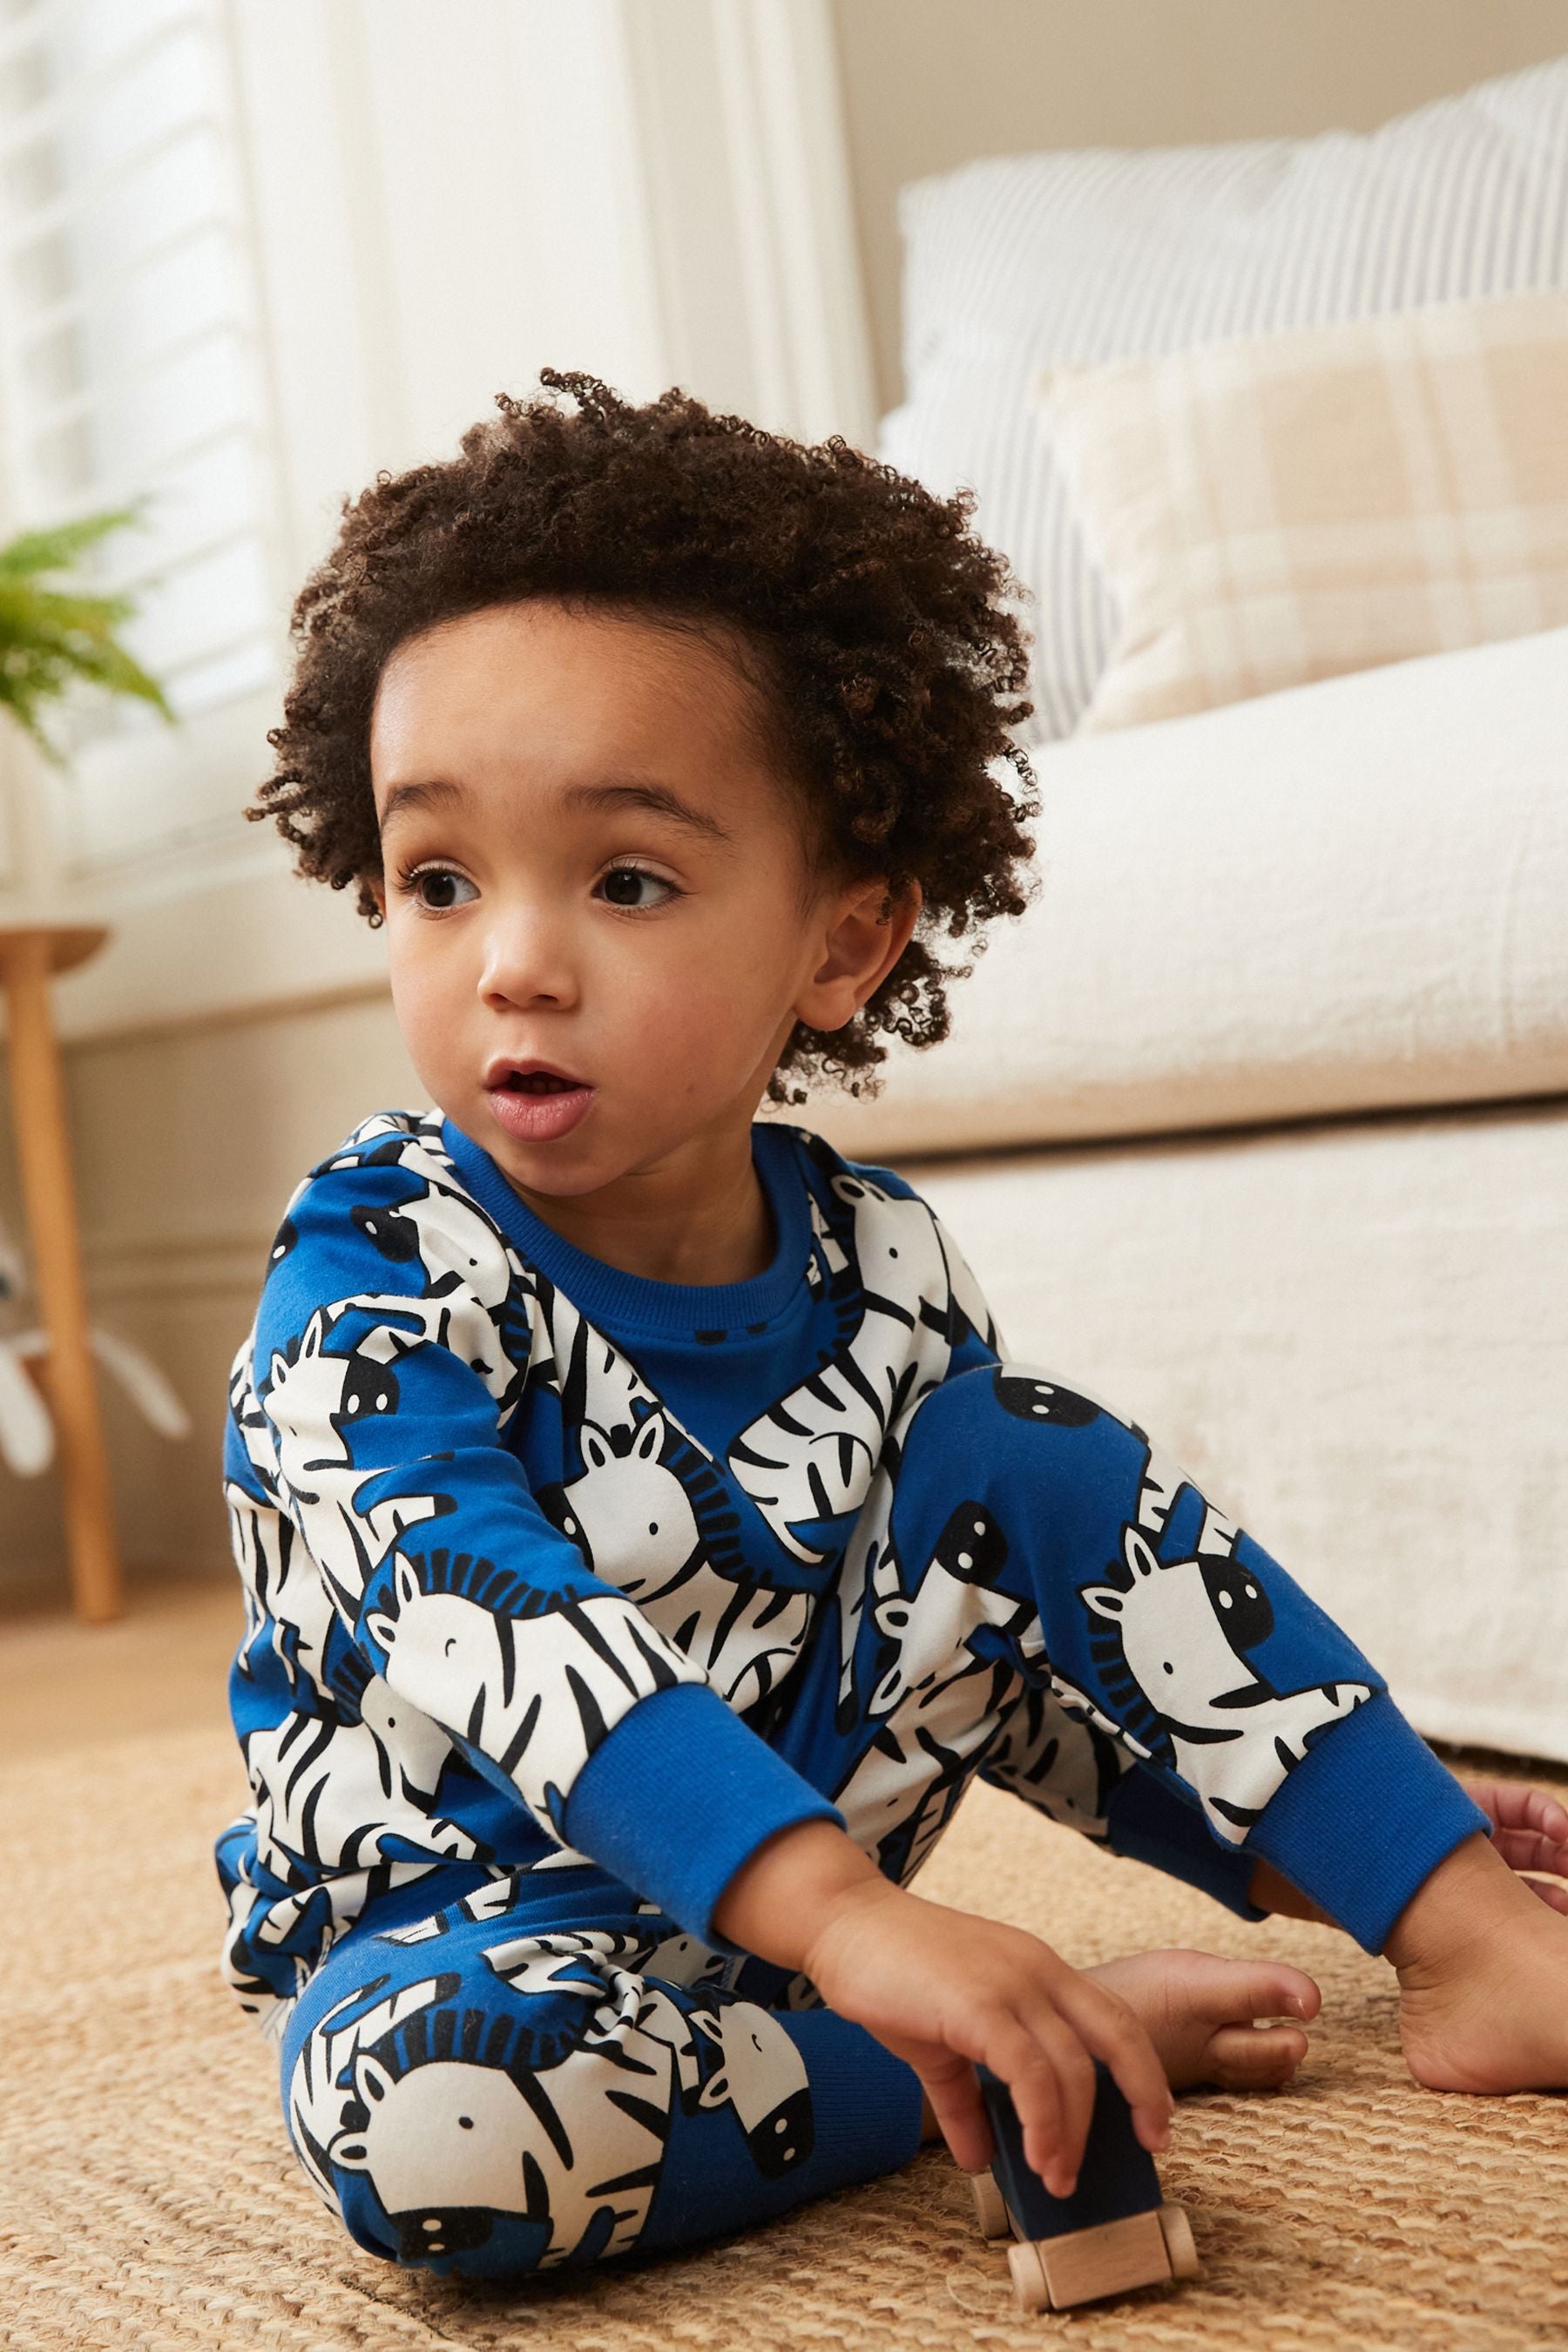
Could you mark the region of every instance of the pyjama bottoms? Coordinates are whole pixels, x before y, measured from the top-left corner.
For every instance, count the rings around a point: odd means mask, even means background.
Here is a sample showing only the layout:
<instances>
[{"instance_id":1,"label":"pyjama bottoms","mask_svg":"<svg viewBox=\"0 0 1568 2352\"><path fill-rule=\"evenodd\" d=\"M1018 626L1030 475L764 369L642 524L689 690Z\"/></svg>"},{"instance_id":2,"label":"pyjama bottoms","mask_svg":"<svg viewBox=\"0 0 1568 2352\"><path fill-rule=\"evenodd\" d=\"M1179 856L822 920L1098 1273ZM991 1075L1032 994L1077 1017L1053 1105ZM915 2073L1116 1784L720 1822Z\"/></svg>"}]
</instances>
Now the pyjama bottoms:
<instances>
[{"instance_id":1,"label":"pyjama bottoms","mask_svg":"<svg viewBox=\"0 0 1568 2352\"><path fill-rule=\"evenodd\" d=\"M1007 1362L956 1374L910 1408L868 1495L841 1571L839 1606L826 1602L764 1735L841 1811L849 1832L891 1880L911 1876L976 1774L1123 1853L1153 1862L1254 1918L1247 1884L1264 1856L1373 1951L1431 1868L1485 1820L1406 1723L1367 1660L1289 1578L1126 1421L1032 1367ZM360 2245L394 2262L465 2276L503 2278L731 2231L908 2162L921 2138L919 2079L862 2028L828 2011L807 1980L748 1955L705 1947L605 1871L565 1852L527 1870L446 1863L374 1901L322 1958L294 2002L279 2045L286 2126L307 2176ZM701 1808L700 1786L667 1790L672 1822Z\"/></svg>"}]
</instances>

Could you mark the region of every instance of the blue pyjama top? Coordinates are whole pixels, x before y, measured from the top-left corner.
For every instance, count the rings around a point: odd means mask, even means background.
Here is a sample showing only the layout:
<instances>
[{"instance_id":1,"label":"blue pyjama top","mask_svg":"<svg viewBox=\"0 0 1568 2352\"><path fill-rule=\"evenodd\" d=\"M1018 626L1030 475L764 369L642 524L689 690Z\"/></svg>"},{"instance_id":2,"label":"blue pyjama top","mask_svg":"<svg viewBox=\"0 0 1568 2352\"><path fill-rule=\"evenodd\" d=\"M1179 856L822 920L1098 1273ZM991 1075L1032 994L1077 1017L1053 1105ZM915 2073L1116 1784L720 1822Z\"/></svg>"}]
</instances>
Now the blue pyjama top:
<instances>
[{"instance_id":1,"label":"blue pyjama top","mask_svg":"<svg viewBox=\"0 0 1568 2352\"><path fill-rule=\"evenodd\" d=\"M369 1118L297 1188L276 1239L256 1318L233 1369L224 1475L248 1622L230 1677L230 1702L255 1798L230 1895L229 1975L285 1996L369 1898L439 1861L488 1851L520 1867L567 1851L599 1861L708 1941L713 1906L742 1861L782 1826L839 1813L759 1736L833 1582L891 1421L952 1371L997 1360L997 1331L972 1275L935 1213L892 1171L855 1166L803 1127L756 1121L751 1135L777 1243L767 1270L736 1285L683 1286L627 1275L577 1249L528 1209L488 1155L441 1115L395 1111Z\"/></svg>"},{"instance_id":2,"label":"blue pyjama top","mask_svg":"<svg viewBox=\"0 0 1568 2352\"><path fill-rule=\"evenodd\" d=\"M234 1365L224 1470L247 1620L230 1675L230 1705L255 1801L219 1843L229 1914L222 1965L247 2008L273 2015L371 1901L451 1860L549 1870L591 1860L721 1950L711 1914L732 1874L764 1840L793 1822L843 1814L768 1742L821 1611L834 1604L847 1549L892 1426L939 1383L1000 1360L998 1330L972 1273L934 1211L892 1171L849 1161L805 1127L757 1121L751 1138L776 1242L766 1271L731 1286L681 1286L626 1274L580 1251L530 1211L487 1154L440 1114L389 1111L367 1119L297 1188L277 1236L254 1325ZM1141 1790L1105 1831L1112 1846L1177 1871L1248 1916L1248 1862L1140 1772Z\"/></svg>"}]
</instances>

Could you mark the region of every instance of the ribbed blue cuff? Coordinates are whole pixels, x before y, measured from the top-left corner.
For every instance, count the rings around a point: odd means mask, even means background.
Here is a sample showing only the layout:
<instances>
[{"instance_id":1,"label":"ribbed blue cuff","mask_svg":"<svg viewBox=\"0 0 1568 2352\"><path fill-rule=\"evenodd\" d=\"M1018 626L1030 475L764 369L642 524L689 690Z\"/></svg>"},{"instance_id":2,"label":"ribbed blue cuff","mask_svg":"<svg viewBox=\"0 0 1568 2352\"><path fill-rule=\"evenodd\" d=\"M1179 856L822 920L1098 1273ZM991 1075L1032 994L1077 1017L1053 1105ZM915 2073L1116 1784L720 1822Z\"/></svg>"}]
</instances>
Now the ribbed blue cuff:
<instances>
[{"instance_id":1,"label":"ribbed blue cuff","mask_svg":"<svg viewBox=\"0 0 1568 2352\"><path fill-rule=\"evenodd\" d=\"M1248 1890L1256 1856L1246 1850L1223 1843L1208 1827L1195 1803L1182 1798L1148 1768L1136 1767L1123 1774L1111 1794L1107 1810L1108 1843L1117 1854L1145 1863L1203 1891L1242 1917L1255 1922L1269 1916L1251 1901Z\"/></svg>"},{"instance_id":2,"label":"ribbed blue cuff","mask_svg":"<svg viewBox=\"0 0 1568 2352\"><path fill-rule=\"evenodd\" d=\"M683 1929L721 1953L739 1950L714 1929L711 1914L733 1874L767 1837L798 1822L825 1818L844 1828L844 1817L707 1685L684 1684L650 1694L634 1706L594 1751L572 1788L563 1816L567 1842L663 1910Z\"/></svg>"},{"instance_id":3,"label":"ribbed blue cuff","mask_svg":"<svg viewBox=\"0 0 1568 2352\"><path fill-rule=\"evenodd\" d=\"M1476 1831L1489 1832L1490 1822L1409 1724L1388 1694L1382 1692L1325 1731L1285 1779L1248 1835L1244 1851L1268 1860L1370 1952L1379 1953L1401 1911L1440 1862Z\"/></svg>"}]
</instances>

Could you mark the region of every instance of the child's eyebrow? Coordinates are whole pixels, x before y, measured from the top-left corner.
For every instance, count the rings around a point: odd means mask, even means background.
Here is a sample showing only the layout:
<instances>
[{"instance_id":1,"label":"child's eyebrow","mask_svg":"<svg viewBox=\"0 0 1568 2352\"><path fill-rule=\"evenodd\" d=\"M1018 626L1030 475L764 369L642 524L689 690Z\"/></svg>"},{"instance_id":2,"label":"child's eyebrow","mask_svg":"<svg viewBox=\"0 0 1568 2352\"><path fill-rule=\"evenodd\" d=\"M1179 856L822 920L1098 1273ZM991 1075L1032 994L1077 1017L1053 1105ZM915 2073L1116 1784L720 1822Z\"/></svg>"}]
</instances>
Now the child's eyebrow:
<instances>
[{"instance_id":1,"label":"child's eyebrow","mask_svg":"<svg viewBox=\"0 0 1568 2352\"><path fill-rule=\"evenodd\" d=\"M608 812L623 805L639 806L666 816L697 833L720 843L730 844L732 836L715 819L683 802L670 788L648 780L569 786L560 796L564 804Z\"/></svg>"},{"instance_id":2,"label":"child's eyebrow","mask_svg":"<svg viewBox=\"0 0 1568 2352\"><path fill-rule=\"evenodd\" d=\"M380 815L379 829L384 832L395 815L404 811L449 804L465 797L461 787L449 781L433 780L426 782L412 782L396 784L390 789Z\"/></svg>"},{"instance_id":3,"label":"child's eyebrow","mask_svg":"<svg viewBox=\"0 0 1568 2352\"><path fill-rule=\"evenodd\" d=\"M569 786L559 796L563 805L607 812L630 804L663 815L701 835L726 845L732 845L732 835L711 816L689 805L670 788L648 779ZM380 817L381 828L384 832L395 815L403 811L450 804L467 797L461 786L447 779L402 782L391 787Z\"/></svg>"}]
</instances>

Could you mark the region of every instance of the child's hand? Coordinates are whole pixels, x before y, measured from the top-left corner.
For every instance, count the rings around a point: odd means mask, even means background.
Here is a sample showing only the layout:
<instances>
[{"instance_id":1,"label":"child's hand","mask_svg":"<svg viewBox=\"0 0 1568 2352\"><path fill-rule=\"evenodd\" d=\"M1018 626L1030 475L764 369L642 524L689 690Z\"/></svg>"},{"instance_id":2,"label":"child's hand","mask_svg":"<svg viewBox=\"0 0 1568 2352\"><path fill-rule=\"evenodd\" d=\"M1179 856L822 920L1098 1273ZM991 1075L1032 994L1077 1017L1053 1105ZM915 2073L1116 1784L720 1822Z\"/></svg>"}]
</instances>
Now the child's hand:
<instances>
[{"instance_id":1,"label":"child's hand","mask_svg":"<svg viewBox=\"0 0 1568 2352\"><path fill-rule=\"evenodd\" d=\"M1076 2182L1095 2102L1094 2057L1104 2060L1131 2106L1139 2139L1152 2151L1168 2146L1172 2100L1165 2072L1147 2032L1126 2001L1074 1969L1030 1933L918 1898L878 1876L843 1893L806 1953L805 1970L830 2008L861 2024L918 2073L947 2143L960 2165L977 2170L990 2159L993 2144L973 2065L981 2061L1009 2084L1029 2161L1053 2194L1068 2195Z\"/></svg>"},{"instance_id":2,"label":"child's hand","mask_svg":"<svg viewBox=\"0 0 1568 2352\"><path fill-rule=\"evenodd\" d=\"M1568 1878L1568 1809L1549 1792L1520 1782L1461 1778L1461 1785L1491 1820L1491 1843L1513 1870L1524 1875L1532 1891L1555 1910L1568 1914L1568 1886L1550 1884L1527 1874L1536 1870Z\"/></svg>"},{"instance_id":3,"label":"child's hand","mask_svg":"<svg viewBox=\"0 0 1568 2352\"><path fill-rule=\"evenodd\" d=\"M916 2071L956 2161L973 2171L987 2164L994 2147L973 2064L981 2061L1008 2084L1022 2127L1027 2160L1055 2194L1069 2194L1079 2169L1094 2104L1093 2058L1104 2060L1132 2110L1138 2138L1151 2151L1167 2146L1173 2099L1164 2070L1149 2034L1125 1999L1079 1972L1028 1933L918 1898L887 1880L839 1827L811 1819L774 1833L739 1868L714 1909L714 1925L725 1939L791 1969L804 1970L830 2008L858 2023Z\"/></svg>"}]
</instances>

